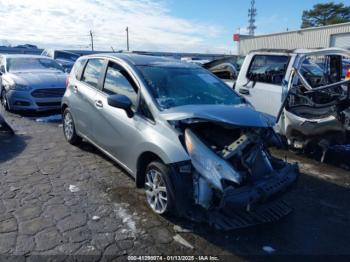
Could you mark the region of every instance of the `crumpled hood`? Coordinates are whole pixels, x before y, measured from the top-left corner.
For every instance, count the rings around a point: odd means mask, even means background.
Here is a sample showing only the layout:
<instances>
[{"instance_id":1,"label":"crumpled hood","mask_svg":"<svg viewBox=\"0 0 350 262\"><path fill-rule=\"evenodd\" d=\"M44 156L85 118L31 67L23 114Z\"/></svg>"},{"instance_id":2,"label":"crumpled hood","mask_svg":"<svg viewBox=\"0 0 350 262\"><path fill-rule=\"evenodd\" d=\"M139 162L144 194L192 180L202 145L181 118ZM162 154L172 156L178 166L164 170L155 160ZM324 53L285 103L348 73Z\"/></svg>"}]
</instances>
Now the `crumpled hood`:
<instances>
[{"instance_id":1,"label":"crumpled hood","mask_svg":"<svg viewBox=\"0 0 350 262\"><path fill-rule=\"evenodd\" d=\"M64 88L67 75L66 73L55 71L54 72L48 71L38 71L36 72L32 71L30 72L22 72L10 73L6 74L7 78L11 78L16 84L19 84L34 87L32 88L42 87L49 88L51 87Z\"/></svg>"},{"instance_id":2,"label":"crumpled hood","mask_svg":"<svg viewBox=\"0 0 350 262\"><path fill-rule=\"evenodd\" d=\"M275 124L274 117L268 115L257 111L249 105L245 104L241 104L239 105L191 105L176 107L162 111L161 115L164 119L169 121L174 120L181 120L198 119L205 120L222 123L239 126L256 127L271 127Z\"/></svg>"}]
</instances>

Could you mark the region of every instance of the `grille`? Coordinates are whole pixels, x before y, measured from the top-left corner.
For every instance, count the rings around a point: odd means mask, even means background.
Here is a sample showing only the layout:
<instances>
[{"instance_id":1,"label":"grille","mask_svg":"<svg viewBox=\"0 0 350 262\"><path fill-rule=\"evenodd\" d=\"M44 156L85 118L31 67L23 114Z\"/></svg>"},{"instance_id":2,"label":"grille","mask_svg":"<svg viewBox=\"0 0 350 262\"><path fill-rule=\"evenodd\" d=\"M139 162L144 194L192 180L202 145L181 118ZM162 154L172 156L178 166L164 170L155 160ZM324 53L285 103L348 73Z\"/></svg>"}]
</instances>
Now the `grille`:
<instances>
[{"instance_id":1,"label":"grille","mask_svg":"<svg viewBox=\"0 0 350 262\"><path fill-rule=\"evenodd\" d=\"M33 97L40 98L59 97L61 97L63 96L65 92L65 88L51 88L49 89L40 89L34 90L31 94Z\"/></svg>"},{"instance_id":2,"label":"grille","mask_svg":"<svg viewBox=\"0 0 350 262\"><path fill-rule=\"evenodd\" d=\"M37 102L35 103L39 106L49 106L47 107L53 106L57 107L61 105L61 102Z\"/></svg>"}]
</instances>

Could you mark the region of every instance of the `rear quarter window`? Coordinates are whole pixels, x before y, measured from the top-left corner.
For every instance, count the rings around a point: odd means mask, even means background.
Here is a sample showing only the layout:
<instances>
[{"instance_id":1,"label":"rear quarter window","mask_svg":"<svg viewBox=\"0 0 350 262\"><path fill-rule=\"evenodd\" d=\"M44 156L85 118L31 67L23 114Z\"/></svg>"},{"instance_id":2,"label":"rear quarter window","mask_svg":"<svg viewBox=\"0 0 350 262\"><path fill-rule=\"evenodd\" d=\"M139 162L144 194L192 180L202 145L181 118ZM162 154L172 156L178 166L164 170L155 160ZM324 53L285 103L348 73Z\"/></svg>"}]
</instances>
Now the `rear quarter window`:
<instances>
[{"instance_id":1,"label":"rear quarter window","mask_svg":"<svg viewBox=\"0 0 350 262\"><path fill-rule=\"evenodd\" d=\"M101 59L89 59L86 66L85 67L81 80L82 81L93 87L97 88L99 79L100 78L103 65L103 60Z\"/></svg>"},{"instance_id":2,"label":"rear quarter window","mask_svg":"<svg viewBox=\"0 0 350 262\"><path fill-rule=\"evenodd\" d=\"M72 71L76 79L80 80L81 78L82 73L84 66L86 63L86 59L81 59L79 60L75 63L73 68Z\"/></svg>"}]
</instances>

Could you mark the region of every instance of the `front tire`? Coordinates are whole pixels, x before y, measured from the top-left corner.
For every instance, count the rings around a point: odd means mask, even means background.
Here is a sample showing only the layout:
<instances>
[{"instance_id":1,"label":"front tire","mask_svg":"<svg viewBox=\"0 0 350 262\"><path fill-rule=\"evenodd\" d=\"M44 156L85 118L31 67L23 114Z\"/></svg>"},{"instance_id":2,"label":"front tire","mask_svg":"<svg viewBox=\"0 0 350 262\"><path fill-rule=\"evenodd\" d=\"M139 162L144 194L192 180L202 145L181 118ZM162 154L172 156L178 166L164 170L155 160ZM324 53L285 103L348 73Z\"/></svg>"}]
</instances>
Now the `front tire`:
<instances>
[{"instance_id":1,"label":"front tire","mask_svg":"<svg viewBox=\"0 0 350 262\"><path fill-rule=\"evenodd\" d=\"M10 111L9 104L6 94L6 90L3 88L2 87L0 96L1 100L1 103L4 108L6 111Z\"/></svg>"},{"instance_id":2,"label":"front tire","mask_svg":"<svg viewBox=\"0 0 350 262\"><path fill-rule=\"evenodd\" d=\"M163 215L169 213L175 214L176 212L175 207L175 203L171 193L170 192L170 185L168 181L168 176L169 178L170 171L168 167L162 163L158 161L154 161L147 166L145 178L145 187L146 199L148 204L153 211L158 214Z\"/></svg>"},{"instance_id":3,"label":"front tire","mask_svg":"<svg viewBox=\"0 0 350 262\"><path fill-rule=\"evenodd\" d=\"M77 145L81 143L82 142L82 138L81 137L77 135L73 119L71 112L70 112L69 108L67 108L64 110L63 117L63 129L64 135L66 139L69 143L73 145Z\"/></svg>"}]
</instances>

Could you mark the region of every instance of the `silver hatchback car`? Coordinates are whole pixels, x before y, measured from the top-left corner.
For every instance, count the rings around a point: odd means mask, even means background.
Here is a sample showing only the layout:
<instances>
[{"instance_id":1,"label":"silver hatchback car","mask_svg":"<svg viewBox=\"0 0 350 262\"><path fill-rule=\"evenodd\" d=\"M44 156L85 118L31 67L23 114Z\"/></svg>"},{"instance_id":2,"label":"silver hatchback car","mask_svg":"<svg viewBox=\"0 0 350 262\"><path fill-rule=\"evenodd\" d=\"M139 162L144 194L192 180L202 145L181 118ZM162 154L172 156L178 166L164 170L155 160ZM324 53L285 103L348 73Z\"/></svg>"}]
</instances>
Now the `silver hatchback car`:
<instances>
[{"instance_id":1,"label":"silver hatchback car","mask_svg":"<svg viewBox=\"0 0 350 262\"><path fill-rule=\"evenodd\" d=\"M79 58L72 69L62 104L64 135L69 143L76 145L83 139L91 143L120 165L136 179L136 186L145 188L147 202L153 211L159 214L170 212L199 221L207 221L221 228L231 229L275 220L289 213L290 209L278 196L297 180L298 174L297 166L276 158L269 153L268 147L279 142L273 130L273 119L267 115L257 112L241 97L214 75L199 66L167 58L119 53L87 56Z\"/></svg>"}]
</instances>

